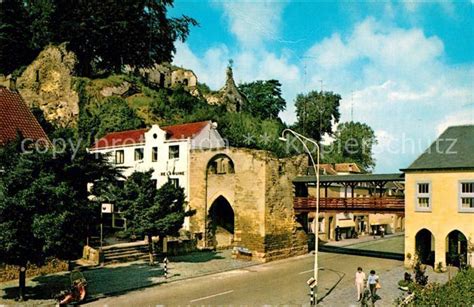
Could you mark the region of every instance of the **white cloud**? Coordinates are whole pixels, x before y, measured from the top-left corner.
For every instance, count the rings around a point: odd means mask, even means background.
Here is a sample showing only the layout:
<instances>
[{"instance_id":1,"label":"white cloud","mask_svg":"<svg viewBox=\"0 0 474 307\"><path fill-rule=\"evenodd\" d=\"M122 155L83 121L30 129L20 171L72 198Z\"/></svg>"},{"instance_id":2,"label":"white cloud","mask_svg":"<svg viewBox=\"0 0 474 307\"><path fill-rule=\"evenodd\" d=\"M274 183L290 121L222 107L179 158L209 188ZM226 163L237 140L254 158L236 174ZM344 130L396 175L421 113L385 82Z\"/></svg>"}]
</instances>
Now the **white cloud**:
<instances>
[{"instance_id":1,"label":"white cloud","mask_svg":"<svg viewBox=\"0 0 474 307\"><path fill-rule=\"evenodd\" d=\"M464 110L458 111L448 115L442 119L440 123L437 126L437 131L438 135L440 134L450 126L460 125L473 124L474 124L474 104L469 107L471 108L467 108Z\"/></svg>"},{"instance_id":2,"label":"white cloud","mask_svg":"<svg viewBox=\"0 0 474 307\"><path fill-rule=\"evenodd\" d=\"M182 66L193 70L196 74L199 81L205 83L215 90L221 88L224 84L226 75L225 72L229 59L233 59L234 77L236 83L249 82L257 80L261 80L278 79L282 84L283 90L285 97L293 98L296 94L295 90L299 89L301 77L300 70L295 64L291 64L289 58L285 56L278 56L265 50L257 51L230 51L224 46L218 46L208 49L202 57L196 56L186 43L178 43L177 50L174 60L175 65ZM288 104L292 104L291 99Z\"/></svg>"},{"instance_id":3,"label":"white cloud","mask_svg":"<svg viewBox=\"0 0 474 307\"><path fill-rule=\"evenodd\" d=\"M407 12L412 13L412 14L417 12L422 9L423 4L431 4L435 3L439 5L443 11L445 13L451 16L454 16L455 12L454 3L452 3L456 1L442 0L431 0L427 1L421 0L403 0L401 1L403 5L403 6ZM473 0L471 0L472 3Z\"/></svg>"},{"instance_id":4,"label":"white cloud","mask_svg":"<svg viewBox=\"0 0 474 307\"><path fill-rule=\"evenodd\" d=\"M279 79L282 84L283 95L287 101L287 110L280 114L284 121L291 123L296 119L294 101L296 94L309 90L320 88L320 80L324 81L324 89L333 91L342 95L341 108L341 121L351 120L350 114L354 114L353 120L364 122L373 128L380 143L374 148L377 163L376 172L391 172L407 166L424 150L443 128L451 124L472 123L474 110L473 85L474 65L467 64L454 66L447 64L443 43L437 36L428 36L421 28L402 28L388 25L370 17L355 25L351 31L342 33L335 32L315 43L295 63L295 54L285 49L280 53L268 51L263 43L275 37L279 30L283 5L277 6L274 12L269 11L267 1L248 6L226 2L222 3L232 31L241 43L239 48L230 50L224 45L211 46L203 55L197 55L185 44L178 45L175 63L193 69L201 82L205 82L214 89L219 89L225 81L225 68L230 58L234 59L234 77L237 82L250 82L256 80ZM412 142L417 145L410 148ZM241 20L242 14L247 16Z\"/></svg>"},{"instance_id":5,"label":"white cloud","mask_svg":"<svg viewBox=\"0 0 474 307\"><path fill-rule=\"evenodd\" d=\"M237 38L243 46L252 47L259 45L264 42L269 40L278 38L281 19L281 14L286 4L282 1L264 1L247 0L245 1L228 1L218 2L224 10L225 15L229 22L229 26L231 31Z\"/></svg>"},{"instance_id":6,"label":"white cloud","mask_svg":"<svg viewBox=\"0 0 474 307\"><path fill-rule=\"evenodd\" d=\"M393 171L406 165L397 165L392 162L409 164L437 134L437 125L443 128L451 124L471 122L474 113L472 87L473 65L461 65L453 66L446 64L443 42L437 36L428 36L419 28L401 28L384 24L372 18L368 18L354 26L353 30L348 33L334 33L313 45L306 54L313 60L309 71L311 83L309 88L319 89L319 80L324 80L325 87L341 94L343 98L341 105L342 121L351 120L350 115L353 110L354 120L365 122L375 130L380 143L376 148L383 150L390 144L395 147L403 145L404 139L421 145L402 153L388 150L381 154L376 154L377 164L376 171ZM470 108L463 107L470 104Z\"/></svg>"},{"instance_id":7,"label":"white cloud","mask_svg":"<svg viewBox=\"0 0 474 307\"><path fill-rule=\"evenodd\" d=\"M217 89L221 87L225 79L225 69L230 58L229 51L226 46L222 45L209 48L202 57L196 56L186 43L177 43L176 48L176 53L173 64L193 70L197 76L199 81L205 83L213 89Z\"/></svg>"}]
</instances>

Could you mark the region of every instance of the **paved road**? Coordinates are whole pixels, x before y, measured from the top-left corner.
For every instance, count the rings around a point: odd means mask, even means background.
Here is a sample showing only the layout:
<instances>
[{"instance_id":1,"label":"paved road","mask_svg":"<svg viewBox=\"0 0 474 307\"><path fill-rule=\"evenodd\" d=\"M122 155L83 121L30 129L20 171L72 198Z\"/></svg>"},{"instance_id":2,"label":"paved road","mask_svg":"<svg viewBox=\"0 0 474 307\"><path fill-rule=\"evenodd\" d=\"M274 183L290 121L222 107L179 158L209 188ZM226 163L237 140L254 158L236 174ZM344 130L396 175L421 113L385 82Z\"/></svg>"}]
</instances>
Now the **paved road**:
<instances>
[{"instance_id":1,"label":"paved road","mask_svg":"<svg viewBox=\"0 0 474 307\"><path fill-rule=\"evenodd\" d=\"M126 293L119 296L104 298L89 304L91 306L146 306L167 305L171 306L186 305L300 305L309 303L309 292L306 282L312 275L314 256L309 255L293 258L202 277L159 285L142 290ZM382 280L384 274L388 275L392 271L399 272L402 265L400 261L345 255L320 253L320 281L319 294L323 299L320 304L330 306L351 306L356 305L353 279L354 269L361 265L365 270L374 269L381 274ZM383 306L392 304L393 295L385 295L385 299L377 304ZM381 289L380 294L384 299L384 292L390 291L391 287Z\"/></svg>"}]
</instances>

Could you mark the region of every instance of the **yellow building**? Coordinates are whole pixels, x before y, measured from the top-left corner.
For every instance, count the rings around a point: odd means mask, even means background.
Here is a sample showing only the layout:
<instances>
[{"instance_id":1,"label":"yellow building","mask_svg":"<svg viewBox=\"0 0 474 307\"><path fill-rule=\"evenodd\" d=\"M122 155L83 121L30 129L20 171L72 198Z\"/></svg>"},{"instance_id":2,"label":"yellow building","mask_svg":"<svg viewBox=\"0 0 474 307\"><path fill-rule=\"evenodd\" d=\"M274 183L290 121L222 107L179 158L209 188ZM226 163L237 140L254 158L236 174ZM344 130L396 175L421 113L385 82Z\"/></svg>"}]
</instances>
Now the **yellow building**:
<instances>
[{"instance_id":1,"label":"yellow building","mask_svg":"<svg viewBox=\"0 0 474 307\"><path fill-rule=\"evenodd\" d=\"M411 265L416 251L423 263L433 265L436 270L449 264L459 266L460 262L474 265L473 252L474 226L474 125L450 127L442 133L436 141L405 170L405 177L405 262L407 266Z\"/></svg>"}]
</instances>

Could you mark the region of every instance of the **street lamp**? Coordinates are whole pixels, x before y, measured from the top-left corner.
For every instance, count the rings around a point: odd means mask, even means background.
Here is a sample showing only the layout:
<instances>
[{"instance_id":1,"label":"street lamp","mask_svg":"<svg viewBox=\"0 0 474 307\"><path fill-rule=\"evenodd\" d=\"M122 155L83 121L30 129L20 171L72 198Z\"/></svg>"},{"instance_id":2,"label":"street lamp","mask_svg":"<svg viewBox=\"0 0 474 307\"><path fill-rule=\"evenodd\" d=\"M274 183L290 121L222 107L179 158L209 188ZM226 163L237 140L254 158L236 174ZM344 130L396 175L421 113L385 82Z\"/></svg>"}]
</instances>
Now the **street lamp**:
<instances>
[{"instance_id":1,"label":"street lamp","mask_svg":"<svg viewBox=\"0 0 474 307\"><path fill-rule=\"evenodd\" d=\"M315 236L315 246L314 269L315 295L314 302L312 301L313 304L317 304L318 270L318 248L319 226L319 212L320 190L319 170L320 166L320 149L319 144L315 141L298 133L291 129L284 129L280 138L279 139L286 142L285 134L290 133L294 136L301 142L309 156L311 160L314 170L316 178L316 197ZM317 152L317 162L315 163L311 152L307 146L305 141L309 142L315 145Z\"/></svg>"}]
</instances>

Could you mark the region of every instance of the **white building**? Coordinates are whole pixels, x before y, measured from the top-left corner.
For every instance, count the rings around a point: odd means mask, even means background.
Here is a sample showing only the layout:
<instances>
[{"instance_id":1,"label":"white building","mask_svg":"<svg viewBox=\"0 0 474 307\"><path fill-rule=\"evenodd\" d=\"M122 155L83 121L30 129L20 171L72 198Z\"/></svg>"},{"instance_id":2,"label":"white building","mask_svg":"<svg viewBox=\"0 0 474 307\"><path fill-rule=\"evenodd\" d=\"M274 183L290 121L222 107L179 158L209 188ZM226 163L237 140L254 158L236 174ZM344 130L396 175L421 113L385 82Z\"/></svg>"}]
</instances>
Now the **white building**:
<instances>
[{"instance_id":1,"label":"white building","mask_svg":"<svg viewBox=\"0 0 474 307\"><path fill-rule=\"evenodd\" d=\"M188 195L189 187L190 151L194 149L221 148L226 145L216 128L217 124L210 121L205 121L178 125L161 127L154 125L150 128L110 133L98 140L90 150L91 153L99 153L107 155L111 163L124 168L123 174L126 178L135 171L143 171L153 170L152 179L156 181L157 189L169 181L184 188L185 195Z\"/></svg>"}]
</instances>

